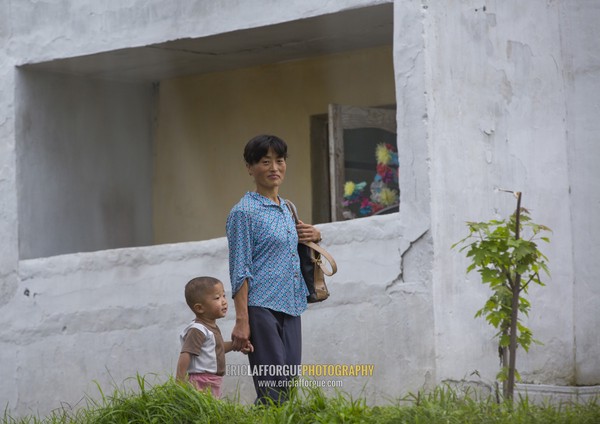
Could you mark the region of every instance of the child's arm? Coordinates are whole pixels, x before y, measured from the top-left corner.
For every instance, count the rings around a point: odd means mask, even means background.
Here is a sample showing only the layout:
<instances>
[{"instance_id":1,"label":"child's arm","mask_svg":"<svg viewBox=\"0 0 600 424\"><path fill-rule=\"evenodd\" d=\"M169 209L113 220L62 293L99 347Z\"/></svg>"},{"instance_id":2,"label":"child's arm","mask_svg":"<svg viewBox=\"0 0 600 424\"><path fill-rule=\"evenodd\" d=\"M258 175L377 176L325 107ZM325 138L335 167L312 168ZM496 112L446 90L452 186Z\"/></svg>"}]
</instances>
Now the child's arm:
<instances>
[{"instance_id":1,"label":"child's arm","mask_svg":"<svg viewBox=\"0 0 600 424\"><path fill-rule=\"evenodd\" d=\"M246 345L241 349L242 354L247 354L253 352L254 350L253 346L250 341L247 341ZM227 353L233 350L233 342L231 341L228 341L224 342L224 349L225 353Z\"/></svg>"},{"instance_id":2,"label":"child's arm","mask_svg":"<svg viewBox=\"0 0 600 424\"><path fill-rule=\"evenodd\" d=\"M181 381L187 381L187 372L189 365L191 361L191 354L187 352L182 352L179 357L177 365L176 374L176 380Z\"/></svg>"}]
</instances>

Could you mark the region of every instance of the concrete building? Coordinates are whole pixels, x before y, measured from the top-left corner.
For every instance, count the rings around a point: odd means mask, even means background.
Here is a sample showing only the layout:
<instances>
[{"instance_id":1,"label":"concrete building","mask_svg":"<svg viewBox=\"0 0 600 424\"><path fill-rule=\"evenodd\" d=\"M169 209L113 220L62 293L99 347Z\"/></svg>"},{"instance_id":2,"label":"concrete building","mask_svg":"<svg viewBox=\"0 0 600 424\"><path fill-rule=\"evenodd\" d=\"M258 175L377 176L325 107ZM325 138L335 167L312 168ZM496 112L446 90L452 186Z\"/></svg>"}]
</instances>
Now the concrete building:
<instances>
[{"instance_id":1,"label":"concrete building","mask_svg":"<svg viewBox=\"0 0 600 424\"><path fill-rule=\"evenodd\" d=\"M589 0L478 1L438 0L169 1L3 0L0 21L0 404L14 414L45 413L62 405L82 405L84 396L98 396L94 381L106 389L140 373L164 381L174 370L178 354L178 332L191 317L183 298L183 286L192 277L208 273L229 283L224 223L229 209L252 186L240 155L245 142L257 133L277 133L290 143L289 173L281 195L295 201L301 214L321 226L325 246L337 259L339 271L330 281L331 299L310 307L304 316L304 364L374 364L372 377L342 377L343 390L379 403L449 380L491 385L498 369L494 329L472 317L489 295L475 274L465 275L466 258L449 247L467 234L464 222L506 217L514 211L515 199L497 188L519 190L535 221L553 228L552 243L544 247L552 274L544 288L531 288L532 312L525 322L544 344L519 353L517 365L525 383L520 390L581 396L596 392L600 381L600 284L600 266L595 249L600 242L600 142L600 49L600 3ZM395 110L395 137L400 166L400 213L337 221L339 181L323 134L332 104ZM254 398L250 377L227 377L225 393L247 403ZM233 309L220 324L226 338L232 329ZM228 364L245 364L242 354L229 354Z\"/></svg>"}]
</instances>

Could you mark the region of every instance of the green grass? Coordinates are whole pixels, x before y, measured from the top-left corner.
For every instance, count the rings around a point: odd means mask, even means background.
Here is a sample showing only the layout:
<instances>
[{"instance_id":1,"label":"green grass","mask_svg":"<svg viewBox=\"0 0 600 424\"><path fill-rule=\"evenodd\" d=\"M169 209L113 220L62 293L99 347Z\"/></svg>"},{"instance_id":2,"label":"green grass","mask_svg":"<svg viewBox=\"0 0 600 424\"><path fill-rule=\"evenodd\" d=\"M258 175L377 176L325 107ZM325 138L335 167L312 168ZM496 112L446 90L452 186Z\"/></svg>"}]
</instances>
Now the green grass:
<instances>
[{"instance_id":1,"label":"green grass","mask_svg":"<svg viewBox=\"0 0 600 424\"><path fill-rule=\"evenodd\" d=\"M502 424L538 423L543 424L562 423L592 424L600 423L600 403L596 400L586 404L536 405L525 399L516 400L513 405L506 403L498 403L491 398L483 399L468 394L460 394L448 387L440 387L428 393L419 393L384 406L368 406L363 398L355 399L349 395L339 392L334 395L326 395L319 389L308 389L293 393L289 401L281 405L262 406L242 405L235 401L218 400L207 394L198 392L190 386L178 384L172 380L149 387L144 377L138 376L136 389L116 389L108 396L100 390L100 400L87 399L87 406L76 410L60 409L43 418L33 416L13 418L6 411L0 422L4 424L122 424L181 423L208 424L225 423L229 424L262 423L347 423L468 424L473 423Z\"/></svg>"}]
</instances>

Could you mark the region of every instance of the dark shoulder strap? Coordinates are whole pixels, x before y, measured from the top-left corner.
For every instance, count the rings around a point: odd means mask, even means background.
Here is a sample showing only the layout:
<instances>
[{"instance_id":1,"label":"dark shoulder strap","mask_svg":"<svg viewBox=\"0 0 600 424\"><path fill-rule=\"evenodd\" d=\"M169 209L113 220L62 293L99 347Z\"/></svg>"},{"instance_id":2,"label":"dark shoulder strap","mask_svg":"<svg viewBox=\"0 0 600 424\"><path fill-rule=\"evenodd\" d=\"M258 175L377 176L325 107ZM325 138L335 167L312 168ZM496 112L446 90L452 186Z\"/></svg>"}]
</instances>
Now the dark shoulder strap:
<instances>
[{"instance_id":1,"label":"dark shoulder strap","mask_svg":"<svg viewBox=\"0 0 600 424\"><path fill-rule=\"evenodd\" d=\"M312 242L301 242L322 255L327 261L330 265L330 270L327 269L323 261L319 260L317 263L326 276L331 276L337 272L337 265L335 261L331 255L323 248L316 243ZM285 200L286 204L290 210L293 216L296 223L299 221L296 207L291 201Z\"/></svg>"},{"instance_id":2,"label":"dark shoulder strap","mask_svg":"<svg viewBox=\"0 0 600 424\"><path fill-rule=\"evenodd\" d=\"M298 223L299 220L297 212L297 209L294 204L290 201L286 199L285 202L288 208L292 214L296 223Z\"/></svg>"}]
</instances>

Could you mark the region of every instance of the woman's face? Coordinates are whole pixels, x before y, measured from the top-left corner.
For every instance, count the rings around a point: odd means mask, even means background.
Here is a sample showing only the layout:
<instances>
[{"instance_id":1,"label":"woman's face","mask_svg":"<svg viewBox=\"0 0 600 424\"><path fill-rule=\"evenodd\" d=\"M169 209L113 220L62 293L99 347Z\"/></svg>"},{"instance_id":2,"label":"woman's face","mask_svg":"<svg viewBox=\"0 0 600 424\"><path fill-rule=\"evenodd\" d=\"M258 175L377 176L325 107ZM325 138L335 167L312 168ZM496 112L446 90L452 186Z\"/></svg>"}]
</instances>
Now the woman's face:
<instances>
[{"instance_id":1,"label":"woman's face","mask_svg":"<svg viewBox=\"0 0 600 424\"><path fill-rule=\"evenodd\" d=\"M253 176L255 183L259 192L263 190L270 191L280 186L284 179L286 171L286 160L282 157L278 157L275 151L271 147L266 155L256 163L251 165L247 165L250 175Z\"/></svg>"}]
</instances>

